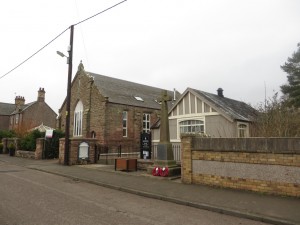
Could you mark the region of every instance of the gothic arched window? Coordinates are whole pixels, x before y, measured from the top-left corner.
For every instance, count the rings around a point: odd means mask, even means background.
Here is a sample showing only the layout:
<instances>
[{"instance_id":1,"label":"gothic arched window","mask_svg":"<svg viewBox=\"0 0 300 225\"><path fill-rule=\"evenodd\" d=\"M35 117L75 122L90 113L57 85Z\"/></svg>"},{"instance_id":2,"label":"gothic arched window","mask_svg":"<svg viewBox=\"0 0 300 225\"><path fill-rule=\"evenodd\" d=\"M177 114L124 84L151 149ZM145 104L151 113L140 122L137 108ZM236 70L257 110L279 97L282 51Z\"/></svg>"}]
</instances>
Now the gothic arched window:
<instances>
[{"instance_id":1,"label":"gothic arched window","mask_svg":"<svg viewBox=\"0 0 300 225\"><path fill-rule=\"evenodd\" d=\"M81 101L79 101L76 106L74 113L74 125L73 136L82 136L82 129L83 113L83 105Z\"/></svg>"}]
</instances>

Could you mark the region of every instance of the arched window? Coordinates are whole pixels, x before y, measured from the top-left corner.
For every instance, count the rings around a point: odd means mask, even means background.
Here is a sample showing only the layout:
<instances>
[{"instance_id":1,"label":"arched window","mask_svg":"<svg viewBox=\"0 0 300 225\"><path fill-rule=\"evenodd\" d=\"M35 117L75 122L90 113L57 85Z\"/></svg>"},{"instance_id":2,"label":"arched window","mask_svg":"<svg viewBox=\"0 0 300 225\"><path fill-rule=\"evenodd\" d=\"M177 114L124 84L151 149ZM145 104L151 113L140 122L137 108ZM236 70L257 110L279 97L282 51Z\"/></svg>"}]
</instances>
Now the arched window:
<instances>
[{"instance_id":1,"label":"arched window","mask_svg":"<svg viewBox=\"0 0 300 225\"><path fill-rule=\"evenodd\" d=\"M74 125L73 136L82 136L82 122L83 118L82 120L83 114L83 105L81 101L79 101L76 106L74 113Z\"/></svg>"},{"instance_id":2,"label":"arched window","mask_svg":"<svg viewBox=\"0 0 300 225\"><path fill-rule=\"evenodd\" d=\"M91 133L91 138L96 138L96 133L97 132L93 131Z\"/></svg>"},{"instance_id":3,"label":"arched window","mask_svg":"<svg viewBox=\"0 0 300 225\"><path fill-rule=\"evenodd\" d=\"M181 121L179 124L180 129L180 133L204 133L204 122L201 120L184 120L186 121Z\"/></svg>"}]
</instances>

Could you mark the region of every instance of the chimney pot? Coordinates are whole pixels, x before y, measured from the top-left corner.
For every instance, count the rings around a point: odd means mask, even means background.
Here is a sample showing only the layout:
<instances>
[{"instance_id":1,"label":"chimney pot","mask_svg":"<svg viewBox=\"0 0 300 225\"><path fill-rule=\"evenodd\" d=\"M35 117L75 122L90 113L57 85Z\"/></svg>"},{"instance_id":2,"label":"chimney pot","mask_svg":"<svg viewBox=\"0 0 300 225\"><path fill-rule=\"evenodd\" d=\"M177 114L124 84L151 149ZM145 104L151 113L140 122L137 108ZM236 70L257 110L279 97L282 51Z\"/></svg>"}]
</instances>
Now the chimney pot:
<instances>
[{"instance_id":1,"label":"chimney pot","mask_svg":"<svg viewBox=\"0 0 300 225\"><path fill-rule=\"evenodd\" d=\"M15 99L15 104L17 108L19 108L25 104L25 98L21 96L16 96Z\"/></svg>"},{"instance_id":2,"label":"chimney pot","mask_svg":"<svg viewBox=\"0 0 300 225\"><path fill-rule=\"evenodd\" d=\"M45 100L45 92L44 88L39 88L38 92L38 96L37 101L42 102L46 101Z\"/></svg>"},{"instance_id":3,"label":"chimney pot","mask_svg":"<svg viewBox=\"0 0 300 225\"><path fill-rule=\"evenodd\" d=\"M217 91L218 96L220 97L224 97L223 93L223 89L222 88L218 88Z\"/></svg>"}]
</instances>

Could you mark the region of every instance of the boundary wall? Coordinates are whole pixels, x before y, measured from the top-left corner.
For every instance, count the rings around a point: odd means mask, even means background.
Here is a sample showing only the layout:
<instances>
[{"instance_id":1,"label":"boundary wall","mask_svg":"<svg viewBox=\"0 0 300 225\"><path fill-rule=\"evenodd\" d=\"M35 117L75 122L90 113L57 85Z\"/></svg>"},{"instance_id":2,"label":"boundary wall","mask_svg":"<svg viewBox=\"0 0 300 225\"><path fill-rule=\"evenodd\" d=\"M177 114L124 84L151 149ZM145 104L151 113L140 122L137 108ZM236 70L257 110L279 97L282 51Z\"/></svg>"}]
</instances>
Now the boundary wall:
<instances>
[{"instance_id":1,"label":"boundary wall","mask_svg":"<svg viewBox=\"0 0 300 225\"><path fill-rule=\"evenodd\" d=\"M194 184L201 184L229 188L245 190L272 194L292 196L300 197L300 138L205 138L194 135L182 135L182 166L181 179L183 183Z\"/></svg>"}]
</instances>

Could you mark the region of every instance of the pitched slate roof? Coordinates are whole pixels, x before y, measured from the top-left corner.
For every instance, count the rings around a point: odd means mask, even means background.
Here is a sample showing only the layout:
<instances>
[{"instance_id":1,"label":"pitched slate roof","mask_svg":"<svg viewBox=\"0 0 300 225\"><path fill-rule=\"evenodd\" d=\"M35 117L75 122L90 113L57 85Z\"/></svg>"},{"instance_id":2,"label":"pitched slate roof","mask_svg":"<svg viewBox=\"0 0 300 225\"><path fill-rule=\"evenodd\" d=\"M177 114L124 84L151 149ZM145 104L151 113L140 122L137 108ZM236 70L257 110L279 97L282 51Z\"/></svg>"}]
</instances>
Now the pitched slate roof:
<instances>
[{"instance_id":1,"label":"pitched slate roof","mask_svg":"<svg viewBox=\"0 0 300 225\"><path fill-rule=\"evenodd\" d=\"M37 101L33 101L35 102L28 103L20 106L20 110L15 109L12 114L22 112L24 111L31 106L36 103L37 103Z\"/></svg>"},{"instance_id":2,"label":"pitched slate roof","mask_svg":"<svg viewBox=\"0 0 300 225\"><path fill-rule=\"evenodd\" d=\"M108 97L109 102L127 105L142 107L157 109L161 109L161 105L156 101L161 95L162 89L132 82L110 77L89 72L86 73L94 78L94 84L96 85L100 92L104 97ZM173 91L167 91L169 96L173 98ZM172 103L169 101L169 108L171 108ZM142 99L142 101L136 99L135 97L138 97ZM180 96L180 93L176 92L177 97Z\"/></svg>"},{"instance_id":3,"label":"pitched slate roof","mask_svg":"<svg viewBox=\"0 0 300 225\"><path fill-rule=\"evenodd\" d=\"M0 101L0 115L9 115L21 112L25 110L32 105L38 101L35 101L27 104L25 104L20 106L20 110L18 110L17 111L16 106L15 104L7 103L1 103Z\"/></svg>"},{"instance_id":4,"label":"pitched slate roof","mask_svg":"<svg viewBox=\"0 0 300 225\"><path fill-rule=\"evenodd\" d=\"M15 104L5 103L0 103L0 115L10 115L14 112L15 108Z\"/></svg>"},{"instance_id":5,"label":"pitched slate roof","mask_svg":"<svg viewBox=\"0 0 300 225\"><path fill-rule=\"evenodd\" d=\"M257 115L257 111L249 105L243 102L224 97L218 96L220 95L213 94L198 90L190 88L186 90L190 90L195 93L202 97L216 106L216 110L221 110L221 111L232 119L236 120L249 121L253 121L256 115Z\"/></svg>"}]
</instances>

